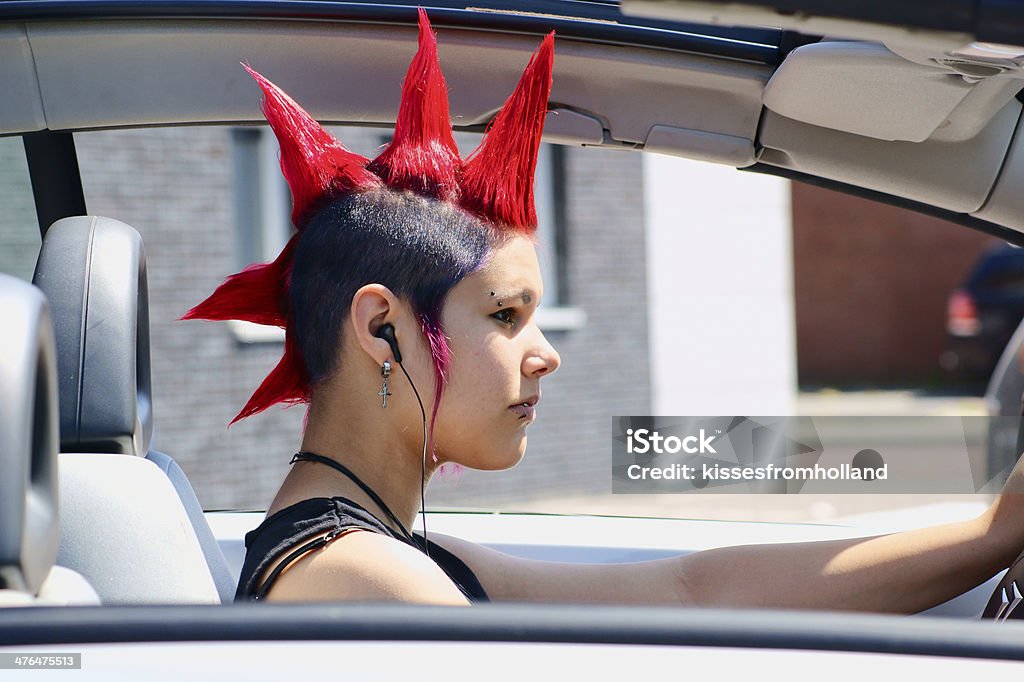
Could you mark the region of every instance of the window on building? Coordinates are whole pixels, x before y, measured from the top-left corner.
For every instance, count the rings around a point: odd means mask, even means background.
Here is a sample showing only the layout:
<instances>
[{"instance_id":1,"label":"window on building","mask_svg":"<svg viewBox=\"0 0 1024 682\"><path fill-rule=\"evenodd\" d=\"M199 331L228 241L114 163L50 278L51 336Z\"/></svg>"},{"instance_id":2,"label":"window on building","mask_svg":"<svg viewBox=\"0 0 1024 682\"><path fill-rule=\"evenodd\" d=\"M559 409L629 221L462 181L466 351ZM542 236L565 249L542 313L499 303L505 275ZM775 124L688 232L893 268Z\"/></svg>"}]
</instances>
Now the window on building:
<instances>
[{"instance_id":1,"label":"window on building","mask_svg":"<svg viewBox=\"0 0 1024 682\"><path fill-rule=\"evenodd\" d=\"M31 280L41 243L41 233L38 225L28 169L21 137L0 138L0 204L4 209L0 214L0 272L26 280Z\"/></svg>"},{"instance_id":2,"label":"window on building","mask_svg":"<svg viewBox=\"0 0 1024 682\"><path fill-rule=\"evenodd\" d=\"M534 199L538 222L537 233L537 252L545 288L544 302L548 305L559 305L562 301L562 292L565 287L559 276L561 268L558 239L564 232L564 226L558 214L559 205L555 184L562 179L554 167L555 156L559 156L551 145L543 144L539 151L537 167L535 172Z\"/></svg>"},{"instance_id":3,"label":"window on building","mask_svg":"<svg viewBox=\"0 0 1024 682\"><path fill-rule=\"evenodd\" d=\"M237 256L240 269L252 263L274 260L294 231L290 221L291 204L287 186L281 176L276 139L267 127L239 127L232 130L236 214ZM538 255L545 286L544 302L538 313L538 322L543 329L564 330L582 326L584 319L582 311L569 307L569 290L565 258L566 250L565 177L564 148L543 143L540 150L535 180L535 202L538 218ZM349 149L372 158L391 137L372 130L356 128L334 129ZM242 342L280 342L284 339L280 330L242 322L232 322L232 327ZM479 141L477 136L466 143L474 148Z\"/></svg>"},{"instance_id":4,"label":"window on building","mask_svg":"<svg viewBox=\"0 0 1024 682\"><path fill-rule=\"evenodd\" d=\"M579 328L585 323L585 315L581 309L572 307L568 276L567 257L568 216L567 212L565 147L557 145L541 144L535 176L534 196L538 222L537 233L537 252L545 289L542 306L538 310L538 323L544 331L564 331Z\"/></svg>"},{"instance_id":5,"label":"window on building","mask_svg":"<svg viewBox=\"0 0 1024 682\"><path fill-rule=\"evenodd\" d=\"M266 128L232 128L232 147L236 214L237 255L240 268L256 262L265 262L276 257L287 242L293 229L290 223L291 204L288 189L279 169L277 140Z\"/></svg>"}]
</instances>

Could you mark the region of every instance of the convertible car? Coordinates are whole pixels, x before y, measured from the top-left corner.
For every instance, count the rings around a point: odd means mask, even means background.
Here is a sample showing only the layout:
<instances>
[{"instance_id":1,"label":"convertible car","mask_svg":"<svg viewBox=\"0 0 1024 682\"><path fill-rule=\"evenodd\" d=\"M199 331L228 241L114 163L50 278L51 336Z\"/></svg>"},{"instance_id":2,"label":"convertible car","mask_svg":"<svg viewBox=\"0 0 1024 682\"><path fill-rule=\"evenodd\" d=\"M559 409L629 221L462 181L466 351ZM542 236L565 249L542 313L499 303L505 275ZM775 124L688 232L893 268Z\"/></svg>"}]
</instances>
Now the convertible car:
<instances>
[{"instance_id":1,"label":"convertible car","mask_svg":"<svg viewBox=\"0 0 1024 682\"><path fill-rule=\"evenodd\" d=\"M34 668L71 668L86 679L257 678L333 674L349 678L508 679L574 674L607 681L644 670L748 676L776 669L795 679L1021 674L1024 649L1021 563L966 594L913 618L818 611L683 609L666 600L662 607L567 603L488 603L465 609L378 604L233 604L245 533L257 526L285 464L259 465L259 448L302 421L298 409L275 421L232 427L245 446L228 445L225 424L280 350L279 331L174 321L225 276L281 247L286 201L261 169L274 164L253 84L238 62L247 60L283 86L318 118L371 148L386 141L408 59L415 49L417 4L302 0L221 0L215 1L17 0L0 4L0 192L3 201L0 290L0 463L0 679ZM609 421L650 407L650 362L667 348L644 317L652 302L673 301L671 283L634 276L645 267L632 197L650 190L628 179L650 155L681 157L749 179L775 176L926 213L1020 246L1024 239L1024 136L1016 135L1024 106L1024 8L1005 3L860 2L836 11L823 2L544 1L424 4L439 37L456 131L469 136L483 132L541 37L554 28L558 37L555 80L545 132L548 189L537 206L551 216L546 277L555 302L542 323L569 348L590 331L599 343L578 348L579 369L551 379L552 395L579 396L561 406L553 398L549 464L563 481L584 475L584 455L611 481ZM637 562L730 545L854 537L971 515L983 509L984 496L917 517L879 514L850 523L783 523L517 512L516 501L487 504L499 489L482 485L461 511L430 506L429 528L531 559L568 562ZM588 413L606 429L591 439L573 430ZM176 176L166 170L180 154L197 152ZM589 165L570 155L585 148L603 157ZM576 238L583 222L606 240ZM236 245L235 222L256 230ZM524 473L514 486L542 485ZM735 249L758 247L741 234Z\"/></svg>"}]
</instances>

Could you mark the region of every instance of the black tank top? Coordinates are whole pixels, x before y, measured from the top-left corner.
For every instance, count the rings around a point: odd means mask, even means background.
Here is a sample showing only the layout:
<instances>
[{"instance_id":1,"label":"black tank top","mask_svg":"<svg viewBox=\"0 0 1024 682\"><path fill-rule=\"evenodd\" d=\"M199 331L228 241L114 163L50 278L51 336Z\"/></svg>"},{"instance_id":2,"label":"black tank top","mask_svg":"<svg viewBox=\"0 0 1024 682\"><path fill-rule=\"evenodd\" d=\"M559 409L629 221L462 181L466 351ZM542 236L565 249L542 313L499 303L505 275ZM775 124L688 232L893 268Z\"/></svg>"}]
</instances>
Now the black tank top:
<instances>
[{"instance_id":1,"label":"black tank top","mask_svg":"<svg viewBox=\"0 0 1024 682\"><path fill-rule=\"evenodd\" d=\"M255 599L257 594L266 587L266 570L274 561L299 547L306 541L329 532L355 528L360 528L387 535L407 544L407 540L377 519L364 508L352 500L342 497L308 499L275 512L245 536L246 553L235 597L236 601ZM433 542L429 542L429 555L471 602L490 601L479 581L466 564L453 554ZM412 533L420 551L424 550L424 537L418 533Z\"/></svg>"}]
</instances>

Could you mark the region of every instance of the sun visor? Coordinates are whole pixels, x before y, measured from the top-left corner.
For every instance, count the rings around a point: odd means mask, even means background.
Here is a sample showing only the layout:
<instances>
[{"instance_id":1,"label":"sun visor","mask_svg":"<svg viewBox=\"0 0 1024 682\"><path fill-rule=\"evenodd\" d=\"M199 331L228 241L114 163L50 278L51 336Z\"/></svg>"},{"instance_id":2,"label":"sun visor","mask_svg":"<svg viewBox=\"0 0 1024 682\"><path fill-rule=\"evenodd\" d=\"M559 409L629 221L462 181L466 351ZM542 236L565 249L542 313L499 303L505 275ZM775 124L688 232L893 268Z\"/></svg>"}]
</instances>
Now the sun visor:
<instances>
[{"instance_id":1,"label":"sun visor","mask_svg":"<svg viewBox=\"0 0 1024 682\"><path fill-rule=\"evenodd\" d=\"M968 140L956 141L930 139L924 142L886 141L810 125L766 110L762 121L760 162L781 167L928 204L957 213L972 213L984 205L1000 171L1021 112L1021 103L1011 99L978 134Z\"/></svg>"},{"instance_id":2,"label":"sun visor","mask_svg":"<svg viewBox=\"0 0 1024 682\"><path fill-rule=\"evenodd\" d=\"M941 126L972 91L974 84L938 65L933 68L906 60L879 44L858 42L824 42L802 46L788 56L769 81L764 94L764 105L773 111L796 121L882 140L918 142L926 140Z\"/></svg>"}]
</instances>

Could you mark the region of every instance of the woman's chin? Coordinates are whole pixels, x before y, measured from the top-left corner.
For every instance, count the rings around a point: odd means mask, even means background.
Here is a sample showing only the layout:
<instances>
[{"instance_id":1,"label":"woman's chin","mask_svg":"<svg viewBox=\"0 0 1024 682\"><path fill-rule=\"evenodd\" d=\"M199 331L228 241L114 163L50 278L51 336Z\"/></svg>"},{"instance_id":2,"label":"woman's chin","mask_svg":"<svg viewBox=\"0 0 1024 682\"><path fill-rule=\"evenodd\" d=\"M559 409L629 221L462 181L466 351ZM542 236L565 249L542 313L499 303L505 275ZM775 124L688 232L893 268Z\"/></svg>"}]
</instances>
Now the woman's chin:
<instances>
[{"instance_id":1,"label":"woman's chin","mask_svg":"<svg viewBox=\"0 0 1024 682\"><path fill-rule=\"evenodd\" d=\"M513 433L507 434L502 438L490 438L485 441L475 438L471 440L464 436L460 441L464 446L457 449L447 448L439 438L436 443L436 451L440 458L440 463L456 464L466 468L482 471L498 471L510 469L518 465L525 455L527 447L526 429L520 428Z\"/></svg>"},{"instance_id":2,"label":"woman's chin","mask_svg":"<svg viewBox=\"0 0 1024 682\"><path fill-rule=\"evenodd\" d=\"M475 464L465 464L473 468L486 471L498 471L510 469L518 465L525 455L526 449L526 440L525 435L510 447L497 452L492 450L478 458Z\"/></svg>"}]
</instances>

